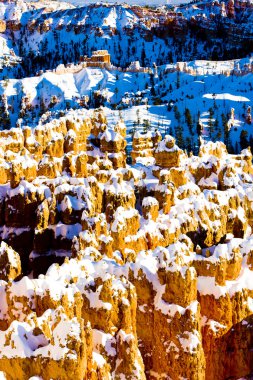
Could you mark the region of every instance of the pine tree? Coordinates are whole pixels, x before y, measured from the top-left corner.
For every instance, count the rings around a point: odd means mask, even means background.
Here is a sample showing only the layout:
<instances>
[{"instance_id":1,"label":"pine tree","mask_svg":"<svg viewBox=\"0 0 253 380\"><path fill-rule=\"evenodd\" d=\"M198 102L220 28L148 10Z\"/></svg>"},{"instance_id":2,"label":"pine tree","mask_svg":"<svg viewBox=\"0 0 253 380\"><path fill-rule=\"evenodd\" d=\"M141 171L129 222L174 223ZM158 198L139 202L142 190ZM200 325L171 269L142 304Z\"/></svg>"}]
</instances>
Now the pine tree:
<instances>
[{"instance_id":1,"label":"pine tree","mask_svg":"<svg viewBox=\"0 0 253 380\"><path fill-rule=\"evenodd\" d=\"M209 136L211 140L213 136L214 126L213 120L214 112L212 108L209 108L209 118L208 122L209 130Z\"/></svg>"},{"instance_id":2,"label":"pine tree","mask_svg":"<svg viewBox=\"0 0 253 380\"><path fill-rule=\"evenodd\" d=\"M201 136L202 132L202 124L201 126L200 121L198 121L197 126L197 132L198 136Z\"/></svg>"},{"instance_id":3,"label":"pine tree","mask_svg":"<svg viewBox=\"0 0 253 380\"><path fill-rule=\"evenodd\" d=\"M186 148L188 152L192 151L192 141L190 137L188 137L187 136L186 141L185 145L186 143Z\"/></svg>"},{"instance_id":4,"label":"pine tree","mask_svg":"<svg viewBox=\"0 0 253 380\"><path fill-rule=\"evenodd\" d=\"M187 107L185 110L185 119L188 126L191 134L193 133L192 126L193 128L193 123L191 114L189 109Z\"/></svg>"},{"instance_id":5,"label":"pine tree","mask_svg":"<svg viewBox=\"0 0 253 380\"><path fill-rule=\"evenodd\" d=\"M133 122L132 135L132 139L134 135L137 130L138 122L136 121Z\"/></svg>"},{"instance_id":6,"label":"pine tree","mask_svg":"<svg viewBox=\"0 0 253 380\"><path fill-rule=\"evenodd\" d=\"M235 150L231 141L230 137L228 137L227 149L229 154L235 154Z\"/></svg>"},{"instance_id":7,"label":"pine tree","mask_svg":"<svg viewBox=\"0 0 253 380\"><path fill-rule=\"evenodd\" d=\"M155 88L156 87L152 86L150 92L153 97L157 95L156 94Z\"/></svg>"},{"instance_id":8,"label":"pine tree","mask_svg":"<svg viewBox=\"0 0 253 380\"><path fill-rule=\"evenodd\" d=\"M177 72L176 87L178 90L180 87L180 73L178 70Z\"/></svg>"},{"instance_id":9,"label":"pine tree","mask_svg":"<svg viewBox=\"0 0 253 380\"><path fill-rule=\"evenodd\" d=\"M249 145L251 149L251 152L253 152L253 136L251 135L250 134Z\"/></svg>"},{"instance_id":10,"label":"pine tree","mask_svg":"<svg viewBox=\"0 0 253 380\"><path fill-rule=\"evenodd\" d=\"M140 111L141 110L137 109L136 114L137 119L136 120L136 124L139 128L140 124Z\"/></svg>"},{"instance_id":11,"label":"pine tree","mask_svg":"<svg viewBox=\"0 0 253 380\"><path fill-rule=\"evenodd\" d=\"M183 129L181 125L178 125L175 129L177 145L182 149L186 148L185 147L185 144L183 136Z\"/></svg>"},{"instance_id":12,"label":"pine tree","mask_svg":"<svg viewBox=\"0 0 253 380\"><path fill-rule=\"evenodd\" d=\"M224 131L224 144L225 142L226 146L228 146L229 138L229 134L228 121L224 113L223 112L221 116L222 120L222 124Z\"/></svg>"},{"instance_id":13,"label":"pine tree","mask_svg":"<svg viewBox=\"0 0 253 380\"><path fill-rule=\"evenodd\" d=\"M246 130L242 130L240 134L240 143L241 149L244 149L248 147L249 146L249 142L248 133Z\"/></svg>"},{"instance_id":14,"label":"pine tree","mask_svg":"<svg viewBox=\"0 0 253 380\"><path fill-rule=\"evenodd\" d=\"M146 53L144 48L142 49L141 58L141 66L144 67L145 67Z\"/></svg>"},{"instance_id":15,"label":"pine tree","mask_svg":"<svg viewBox=\"0 0 253 380\"><path fill-rule=\"evenodd\" d=\"M181 114L180 113L177 106L175 104L174 108L174 112L175 118L178 122L179 124L181 119Z\"/></svg>"},{"instance_id":16,"label":"pine tree","mask_svg":"<svg viewBox=\"0 0 253 380\"><path fill-rule=\"evenodd\" d=\"M119 90L118 87L115 87L115 90L116 100L117 102Z\"/></svg>"},{"instance_id":17,"label":"pine tree","mask_svg":"<svg viewBox=\"0 0 253 380\"><path fill-rule=\"evenodd\" d=\"M143 122L143 129L144 133L147 133L150 128L150 121L148 119L144 119Z\"/></svg>"}]
</instances>

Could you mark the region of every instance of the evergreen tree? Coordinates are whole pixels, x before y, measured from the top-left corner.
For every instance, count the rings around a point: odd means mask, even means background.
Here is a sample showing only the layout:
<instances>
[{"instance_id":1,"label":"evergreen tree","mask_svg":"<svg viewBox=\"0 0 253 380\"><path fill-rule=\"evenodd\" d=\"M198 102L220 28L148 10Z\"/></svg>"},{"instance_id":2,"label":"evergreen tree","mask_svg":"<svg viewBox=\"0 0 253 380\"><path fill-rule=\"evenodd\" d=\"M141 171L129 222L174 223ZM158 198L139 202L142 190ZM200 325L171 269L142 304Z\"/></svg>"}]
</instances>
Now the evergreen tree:
<instances>
[{"instance_id":1,"label":"evergreen tree","mask_svg":"<svg viewBox=\"0 0 253 380\"><path fill-rule=\"evenodd\" d=\"M156 87L152 86L150 92L153 97L157 95L156 94L155 88Z\"/></svg>"},{"instance_id":2,"label":"evergreen tree","mask_svg":"<svg viewBox=\"0 0 253 380\"><path fill-rule=\"evenodd\" d=\"M180 113L177 106L175 104L174 108L174 112L175 118L178 122L179 124L181 119L181 114Z\"/></svg>"},{"instance_id":3,"label":"evergreen tree","mask_svg":"<svg viewBox=\"0 0 253 380\"><path fill-rule=\"evenodd\" d=\"M180 73L178 70L177 72L176 87L178 90L180 87Z\"/></svg>"},{"instance_id":4,"label":"evergreen tree","mask_svg":"<svg viewBox=\"0 0 253 380\"><path fill-rule=\"evenodd\" d=\"M201 126L200 121L198 121L197 126L197 132L198 136L201 136L202 132L202 124Z\"/></svg>"},{"instance_id":5,"label":"evergreen tree","mask_svg":"<svg viewBox=\"0 0 253 380\"><path fill-rule=\"evenodd\" d=\"M228 137L228 141L227 145L228 153L231 154L235 154L235 150L231 141L230 137Z\"/></svg>"},{"instance_id":6,"label":"evergreen tree","mask_svg":"<svg viewBox=\"0 0 253 380\"><path fill-rule=\"evenodd\" d=\"M144 47L143 47L141 55L141 66L144 67L145 67L146 53Z\"/></svg>"},{"instance_id":7,"label":"evergreen tree","mask_svg":"<svg viewBox=\"0 0 253 380\"><path fill-rule=\"evenodd\" d=\"M137 109L136 114L137 119L136 120L136 126L138 126L139 128L140 124L140 111L141 110Z\"/></svg>"},{"instance_id":8,"label":"evergreen tree","mask_svg":"<svg viewBox=\"0 0 253 380\"><path fill-rule=\"evenodd\" d=\"M132 139L134 135L137 130L138 122L136 121L133 122L132 135Z\"/></svg>"},{"instance_id":9,"label":"evergreen tree","mask_svg":"<svg viewBox=\"0 0 253 380\"><path fill-rule=\"evenodd\" d=\"M222 120L222 124L224 132L224 144L225 142L226 146L228 146L229 134L228 121L224 113L223 112L221 116Z\"/></svg>"},{"instance_id":10,"label":"evergreen tree","mask_svg":"<svg viewBox=\"0 0 253 380\"><path fill-rule=\"evenodd\" d=\"M251 149L251 152L253 152L253 136L251 135L250 134L249 145Z\"/></svg>"},{"instance_id":11,"label":"evergreen tree","mask_svg":"<svg viewBox=\"0 0 253 380\"><path fill-rule=\"evenodd\" d=\"M185 110L185 119L188 126L191 134L193 133L192 126L193 128L193 123L191 114L189 109L187 107Z\"/></svg>"},{"instance_id":12,"label":"evergreen tree","mask_svg":"<svg viewBox=\"0 0 253 380\"><path fill-rule=\"evenodd\" d=\"M208 122L209 130L209 136L211 140L213 136L214 126L213 120L214 112L212 108L209 108L209 118Z\"/></svg>"},{"instance_id":13,"label":"evergreen tree","mask_svg":"<svg viewBox=\"0 0 253 380\"><path fill-rule=\"evenodd\" d=\"M182 149L186 148L185 147L185 144L183 136L183 129L181 125L178 125L175 129L176 139L177 145Z\"/></svg>"},{"instance_id":14,"label":"evergreen tree","mask_svg":"<svg viewBox=\"0 0 253 380\"><path fill-rule=\"evenodd\" d=\"M116 100L117 102L119 90L118 87L115 87L115 90Z\"/></svg>"},{"instance_id":15,"label":"evergreen tree","mask_svg":"<svg viewBox=\"0 0 253 380\"><path fill-rule=\"evenodd\" d=\"M245 149L246 148L250 145L249 143L248 132L246 130L242 130L240 134L240 143L241 149Z\"/></svg>"},{"instance_id":16,"label":"evergreen tree","mask_svg":"<svg viewBox=\"0 0 253 380\"><path fill-rule=\"evenodd\" d=\"M186 144L186 148L188 152L192 151L192 141L190 137L187 137L186 139L185 146Z\"/></svg>"},{"instance_id":17,"label":"evergreen tree","mask_svg":"<svg viewBox=\"0 0 253 380\"><path fill-rule=\"evenodd\" d=\"M143 129L144 133L147 133L150 128L150 121L148 119L144 119L143 122Z\"/></svg>"}]
</instances>

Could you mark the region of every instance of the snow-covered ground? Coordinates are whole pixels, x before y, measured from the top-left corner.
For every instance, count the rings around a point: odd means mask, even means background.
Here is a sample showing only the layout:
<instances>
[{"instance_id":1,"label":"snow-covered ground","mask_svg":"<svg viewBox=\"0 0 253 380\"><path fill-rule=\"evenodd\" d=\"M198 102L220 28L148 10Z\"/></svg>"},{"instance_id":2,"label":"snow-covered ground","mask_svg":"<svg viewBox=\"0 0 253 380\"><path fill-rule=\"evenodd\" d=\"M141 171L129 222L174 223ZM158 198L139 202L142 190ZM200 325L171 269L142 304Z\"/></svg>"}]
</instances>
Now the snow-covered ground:
<instances>
[{"instance_id":1,"label":"snow-covered ground","mask_svg":"<svg viewBox=\"0 0 253 380\"><path fill-rule=\"evenodd\" d=\"M5 69L0 74L0 79L5 76L12 77L33 76L40 70L55 68L58 64L77 63L82 55L90 55L93 50L107 49L111 56L111 60L114 65L120 67L127 67L132 61L139 60L144 65L151 66L153 62L160 65L183 60L187 61L193 59L224 59L241 58L252 52L251 43L253 32L252 26L253 18L253 12L250 6L245 9L236 5L235 19L230 17L228 4L222 8L222 3L206 1L169 7L163 6L155 8L137 8L121 3L90 5L88 1L74 0L80 2L80 7L76 8L63 2L45 0L43 1L27 3L19 0L15 2L11 0L0 4L0 20L12 21L15 26L13 31L5 33L12 42L15 54L22 57L23 61L16 69L8 67L9 57L3 54L6 59ZM157 0L146 3L156 5ZM200 69L202 63L198 60Z\"/></svg>"},{"instance_id":2,"label":"snow-covered ground","mask_svg":"<svg viewBox=\"0 0 253 380\"><path fill-rule=\"evenodd\" d=\"M58 2L45 1L27 4L20 0L0 3L0 20L14 20L18 25L13 32L7 32L0 35L0 66L9 66L0 71L0 78L9 78L0 82L0 95L5 95L0 101L0 105L9 115L12 127L19 120L21 125L37 125L43 112L50 111L52 117L57 117L61 111L71 108L77 108L84 104L84 98L89 97L89 105L91 109L98 105L95 101L95 94L99 91L110 123L115 123L121 115L127 123L129 143L134 130L144 131L150 128L159 128L163 134L168 133L184 140L183 146L192 151L197 147L199 122L203 128L202 134L205 139L224 140L224 120L229 120L231 108L235 108L235 118L230 134L231 143L235 145L240 139L240 135L243 128L248 134L248 138L253 135L252 126L245 123L245 114L248 106L252 106L253 92L252 82L253 72L239 76L228 75L238 64L242 70L252 65L252 56L238 61L211 61L202 59L210 56L214 47L210 48L210 42L189 33L188 29L182 29L184 39L173 39L170 34L162 36L156 33L155 29L168 10L165 6L157 12L144 9L140 12L132 7L120 5L106 6L87 6L88 2L81 3L82 7L74 9L63 2L57 7ZM79 61L82 55L90 56L92 50L107 49L111 55L111 62L120 68L110 70L94 68L75 70L60 74L55 71L49 71L34 77L39 69L56 68L59 62L66 64ZM178 26L185 28L186 22L195 17L201 27L208 21L212 30L215 15L220 16L220 6L206 2L176 7L173 18L178 11ZM150 71L134 73L120 70L138 59L143 66L151 66L154 62L159 65L157 75ZM244 30L250 35L253 13L249 8L244 12L238 11ZM160 64L182 60L194 59L190 62L180 62L181 68L188 67L188 71L177 73L174 64ZM231 48L231 40L227 45L220 40L216 50L222 55L224 50ZM14 68L12 63L18 60L21 56L24 62ZM227 27L231 25L234 21L228 17L224 17ZM24 72L30 77L20 79L9 79L25 77ZM160 12L159 18L152 17Z\"/></svg>"},{"instance_id":3,"label":"snow-covered ground","mask_svg":"<svg viewBox=\"0 0 253 380\"><path fill-rule=\"evenodd\" d=\"M224 130L222 114L229 120L231 108L235 108L235 121L230 133L230 137L233 144L240 140L240 134L243 128L248 132L248 137L253 136L253 126L245 123L245 115L247 107L253 104L253 74L238 76L233 75L227 76L223 75L224 70L234 66L234 62L215 63L215 70L209 62L202 62L200 74L191 75L187 73L167 72L171 65L158 67L158 76L153 79L153 75L149 73L143 73L125 72L95 68L85 68L76 73L58 74L54 72L47 72L40 76L18 80L13 79L2 81L0 85L0 94L6 94L13 126L19 117L19 109L23 99L27 98L33 110L27 112L22 124L36 125L38 121L38 114L42 103L54 115L60 110L64 110L66 106L75 108L80 106L79 102L85 95L92 99L94 92L99 90L104 97L107 116L110 124L116 123L117 119L122 116L126 123L128 131L128 141L130 142L133 131L137 130L144 131L149 128L159 128L163 134L170 133L177 137L177 129L182 126L184 139L193 150L197 140L197 134L196 130L198 121L204 125L203 137L207 139L224 140ZM185 115L185 109L189 109L192 120L192 128L189 129ZM214 126L211 137L209 132L210 116L210 108L213 113L212 119ZM200 67L199 61L187 63L189 68ZM50 105L53 95L57 98L56 105ZM176 113L175 105L179 109ZM92 101L90 105L92 113Z\"/></svg>"}]
</instances>

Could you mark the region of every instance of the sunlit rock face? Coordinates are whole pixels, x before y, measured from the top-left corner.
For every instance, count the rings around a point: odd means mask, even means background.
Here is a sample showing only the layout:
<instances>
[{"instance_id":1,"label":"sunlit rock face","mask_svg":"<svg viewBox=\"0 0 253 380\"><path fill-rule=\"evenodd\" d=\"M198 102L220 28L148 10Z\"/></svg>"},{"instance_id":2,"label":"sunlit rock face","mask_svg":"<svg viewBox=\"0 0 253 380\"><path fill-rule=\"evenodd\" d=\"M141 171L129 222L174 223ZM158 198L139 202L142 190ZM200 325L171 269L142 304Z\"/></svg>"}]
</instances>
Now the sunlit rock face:
<instances>
[{"instance_id":1,"label":"sunlit rock face","mask_svg":"<svg viewBox=\"0 0 253 380\"><path fill-rule=\"evenodd\" d=\"M198 156L189 156L177 147L174 137L166 136L163 140L155 131L146 136L135 136L133 157L137 165L128 166L126 162L124 121L110 127L101 108L90 117L80 111L72 111L66 116L43 127L19 129L1 132L0 238L0 288L1 296L0 319L0 369L7 380L38 378L46 379L163 379L202 379L215 380L249 378L253 371L252 343L253 335L253 238L252 234L253 179L252 156L249 150L244 150L238 155L229 155L223 143L202 143Z\"/></svg>"}]
</instances>

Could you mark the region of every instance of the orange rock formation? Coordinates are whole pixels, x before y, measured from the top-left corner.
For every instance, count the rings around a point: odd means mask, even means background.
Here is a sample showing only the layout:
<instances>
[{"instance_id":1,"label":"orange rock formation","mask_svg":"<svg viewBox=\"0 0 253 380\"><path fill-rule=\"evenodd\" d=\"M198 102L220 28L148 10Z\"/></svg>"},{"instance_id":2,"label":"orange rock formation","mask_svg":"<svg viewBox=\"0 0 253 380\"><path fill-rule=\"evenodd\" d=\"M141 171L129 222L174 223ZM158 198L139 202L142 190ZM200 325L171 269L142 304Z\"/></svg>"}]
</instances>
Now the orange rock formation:
<instances>
[{"instance_id":1,"label":"orange rock formation","mask_svg":"<svg viewBox=\"0 0 253 380\"><path fill-rule=\"evenodd\" d=\"M253 374L252 342L253 334L253 237L251 228L253 224L253 179L252 156L249 150L242 151L240 155L229 155L223 143L202 144L198 156L188 156L179 149L171 136L146 138L135 136L133 157L136 162L141 159L143 165L127 166L125 150L125 127L122 121L114 127L109 127L103 111L99 108L90 118L82 111L71 111L68 115L43 126L1 132L0 238L0 279L1 304L0 313L0 371L4 371L7 380L26 379L38 376L44 379L85 379L89 380L110 379L194 379L218 380L248 378ZM146 166L143 157L151 157Z\"/></svg>"}]
</instances>

